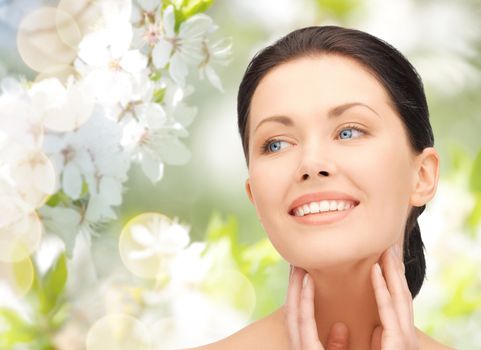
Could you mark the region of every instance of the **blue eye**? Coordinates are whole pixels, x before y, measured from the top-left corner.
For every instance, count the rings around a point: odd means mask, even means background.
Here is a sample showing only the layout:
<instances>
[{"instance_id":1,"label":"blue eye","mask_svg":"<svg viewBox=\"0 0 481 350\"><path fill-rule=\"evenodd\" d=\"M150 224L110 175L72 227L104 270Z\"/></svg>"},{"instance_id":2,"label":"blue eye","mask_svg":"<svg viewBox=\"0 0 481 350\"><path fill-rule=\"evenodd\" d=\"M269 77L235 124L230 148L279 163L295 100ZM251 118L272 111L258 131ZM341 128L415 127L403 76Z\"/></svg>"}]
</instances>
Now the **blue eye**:
<instances>
[{"instance_id":1,"label":"blue eye","mask_svg":"<svg viewBox=\"0 0 481 350\"><path fill-rule=\"evenodd\" d=\"M270 139L272 140L267 140L263 145L261 149L263 153L275 153L279 150L281 149L281 144L282 142L287 143L286 141L275 139Z\"/></svg>"},{"instance_id":2,"label":"blue eye","mask_svg":"<svg viewBox=\"0 0 481 350\"><path fill-rule=\"evenodd\" d=\"M356 127L352 126L348 126L348 127L343 128L339 133L341 139L347 139L352 138L353 134L358 133L364 133L362 130Z\"/></svg>"}]
</instances>

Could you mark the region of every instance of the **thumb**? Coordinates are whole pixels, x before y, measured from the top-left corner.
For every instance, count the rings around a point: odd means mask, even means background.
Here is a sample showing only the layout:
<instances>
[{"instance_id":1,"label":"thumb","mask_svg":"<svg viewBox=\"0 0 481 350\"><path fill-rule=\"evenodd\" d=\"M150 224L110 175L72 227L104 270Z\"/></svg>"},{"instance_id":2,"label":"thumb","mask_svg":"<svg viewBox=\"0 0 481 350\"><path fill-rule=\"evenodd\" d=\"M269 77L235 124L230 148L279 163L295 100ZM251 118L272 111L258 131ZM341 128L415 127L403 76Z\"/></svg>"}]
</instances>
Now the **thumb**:
<instances>
[{"instance_id":1,"label":"thumb","mask_svg":"<svg viewBox=\"0 0 481 350\"><path fill-rule=\"evenodd\" d=\"M345 350L349 349L349 331L347 327L344 323L340 322L336 322L336 323L332 325L328 336L326 350Z\"/></svg>"},{"instance_id":2,"label":"thumb","mask_svg":"<svg viewBox=\"0 0 481 350\"><path fill-rule=\"evenodd\" d=\"M374 330L371 337L371 350L380 350L381 348L382 330L382 326L377 326Z\"/></svg>"}]
</instances>

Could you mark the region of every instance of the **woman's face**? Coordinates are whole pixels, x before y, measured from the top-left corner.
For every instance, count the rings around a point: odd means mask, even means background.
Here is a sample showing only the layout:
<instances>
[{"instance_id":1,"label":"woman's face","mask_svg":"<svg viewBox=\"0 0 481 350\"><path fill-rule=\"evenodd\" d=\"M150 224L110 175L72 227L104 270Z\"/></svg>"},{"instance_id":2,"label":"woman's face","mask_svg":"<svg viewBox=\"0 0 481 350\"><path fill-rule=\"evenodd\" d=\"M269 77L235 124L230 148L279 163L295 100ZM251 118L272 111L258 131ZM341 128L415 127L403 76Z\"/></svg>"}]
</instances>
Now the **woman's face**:
<instances>
[{"instance_id":1,"label":"woman's face","mask_svg":"<svg viewBox=\"0 0 481 350\"><path fill-rule=\"evenodd\" d=\"M384 88L363 66L351 59L333 55L326 55L313 58L301 58L278 66L267 73L256 89L251 102L249 129L249 177L246 182L247 193L272 243L282 256L291 264L305 268L313 268L357 260L379 254L396 242L402 242L405 223L411 207L410 197L415 187L415 155L411 150L401 119L390 104L390 99ZM317 202L323 207L334 211L297 217L289 213L292 203L302 195L321 194L304 200L297 204ZM342 204L335 199L343 199L345 204L354 203L356 207L343 211L337 210ZM287 123L268 119L273 116L283 116Z\"/></svg>"}]
</instances>

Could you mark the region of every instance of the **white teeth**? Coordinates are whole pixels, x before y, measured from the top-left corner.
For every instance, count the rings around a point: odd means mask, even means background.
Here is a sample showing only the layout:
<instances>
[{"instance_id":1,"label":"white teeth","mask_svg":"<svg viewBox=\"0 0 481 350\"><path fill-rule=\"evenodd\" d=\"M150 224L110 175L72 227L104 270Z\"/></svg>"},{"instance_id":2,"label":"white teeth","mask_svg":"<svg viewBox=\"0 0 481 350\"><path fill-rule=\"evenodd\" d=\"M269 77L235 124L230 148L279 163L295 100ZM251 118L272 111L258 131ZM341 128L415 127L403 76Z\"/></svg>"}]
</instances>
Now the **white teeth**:
<instances>
[{"instance_id":1,"label":"white teeth","mask_svg":"<svg viewBox=\"0 0 481 350\"><path fill-rule=\"evenodd\" d=\"M331 202L330 200L330 205L329 210L334 211L332 210L337 210L337 202L333 200Z\"/></svg>"},{"instance_id":2,"label":"white teeth","mask_svg":"<svg viewBox=\"0 0 481 350\"><path fill-rule=\"evenodd\" d=\"M305 204L299 207L294 210L294 216L303 216L308 214L319 213L319 212L340 211L347 210L355 206L354 202L339 200L323 200L319 202L313 202Z\"/></svg>"},{"instance_id":3,"label":"white teeth","mask_svg":"<svg viewBox=\"0 0 481 350\"><path fill-rule=\"evenodd\" d=\"M319 203L317 202L312 202L311 204L310 202L309 209L310 209L309 212L312 213L318 213L319 211Z\"/></svg>"},{"instance_id":4,"label":"white teeth","mask_svg":"<svg viewBox=\"0 0 481 350\"><path fill-rule=\"evenodd\" d=\"M323 212L329 211L330 206L330 202L326 200L324 200L320 202L320 211Z\"/></svg>"},{"instance_id":5,"label":"white teeth","mask_svg":"<svg viewBox=\"0 0 481 350\"><path fill-rule=\"evenodd\" d=\"M309 214L310 212L310 206L308 204L304 204L302 207L302 208L304 212L304 214Z\"/></svg>"}]
</instances>

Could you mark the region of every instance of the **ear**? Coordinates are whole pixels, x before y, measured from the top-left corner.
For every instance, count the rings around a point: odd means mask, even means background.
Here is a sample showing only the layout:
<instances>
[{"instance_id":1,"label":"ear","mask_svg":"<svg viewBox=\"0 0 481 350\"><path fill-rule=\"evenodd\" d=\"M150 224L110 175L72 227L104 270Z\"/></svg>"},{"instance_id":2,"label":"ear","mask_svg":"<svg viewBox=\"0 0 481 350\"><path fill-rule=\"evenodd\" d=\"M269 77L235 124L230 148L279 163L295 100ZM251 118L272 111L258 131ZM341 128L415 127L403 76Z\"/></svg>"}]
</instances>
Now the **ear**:
<instances>
[{"instance_id":1,"label":"ear","mask_svg":"<svg viewBox=\"0 0 481 350\"><path fill-rule=\"evenodd\" d=\"M250 182L250 178L246 179L245 186L246 192L251 203L255 205L253 196L251 191Z\"/></svg>"},{"instance_id":2,"label":"ear","mask_svg":"<svg viewBox=\"0 0 481 350\"><path fill-rule=\"evenodd\" d=\"M433 198L436 192L439 175L439 156L436 150L432 146L424 149L422 153L417 156L416 161L416 170L413 194L412 192L410 199L410 204L417 207L423 206Z\"/></svg>"}]
</instances>

